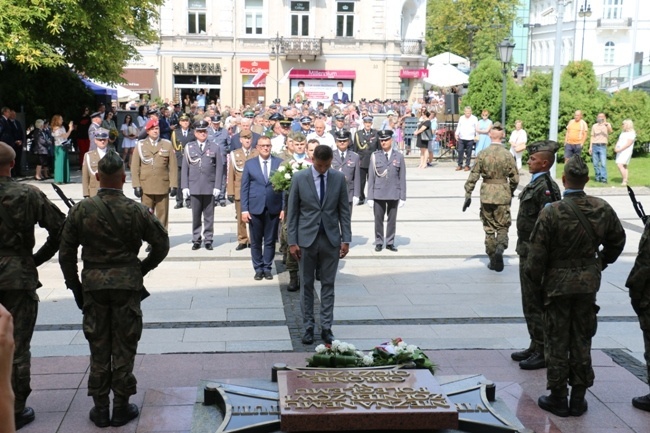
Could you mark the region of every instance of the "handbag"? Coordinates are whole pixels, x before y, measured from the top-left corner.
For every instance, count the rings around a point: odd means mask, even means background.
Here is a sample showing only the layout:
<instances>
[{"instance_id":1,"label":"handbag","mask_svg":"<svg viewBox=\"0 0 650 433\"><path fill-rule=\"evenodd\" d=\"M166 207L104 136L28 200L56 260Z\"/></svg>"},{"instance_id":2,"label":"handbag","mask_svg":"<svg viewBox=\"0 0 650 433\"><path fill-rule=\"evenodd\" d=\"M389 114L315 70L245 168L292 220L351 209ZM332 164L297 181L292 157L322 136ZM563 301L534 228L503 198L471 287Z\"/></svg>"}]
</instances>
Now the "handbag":
<instances>
[{"instance_id":1,"label":"handbag","mask_svg":"<svg viewBox=\"0 0 650 433\"><path fill-rule=\"evenodd\" d=\"M430 128L427 128L424 130L419 134L420 136L421 141L430 141L432 138L432 133Z\"/></svg>"},{"instance_id":2,"label":"handbag","mask_svg":"<svg viewBox=\"0 0 650 433\"><path fill-rule=\"evenodd\" d=\"M73 144L71 139L69 138L63 142L62 141L61 146L66 152L70 152L72 150Z\"/></svg>"}]
</instances>

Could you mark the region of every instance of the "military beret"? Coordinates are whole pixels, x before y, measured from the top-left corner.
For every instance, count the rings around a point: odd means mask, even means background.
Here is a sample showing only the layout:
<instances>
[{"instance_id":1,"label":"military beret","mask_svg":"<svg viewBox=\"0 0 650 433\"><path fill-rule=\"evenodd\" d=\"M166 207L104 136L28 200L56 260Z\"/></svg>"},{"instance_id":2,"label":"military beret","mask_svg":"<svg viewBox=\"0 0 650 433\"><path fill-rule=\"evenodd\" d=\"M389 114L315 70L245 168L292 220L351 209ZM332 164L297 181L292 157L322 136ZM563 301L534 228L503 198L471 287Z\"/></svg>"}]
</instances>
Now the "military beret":
<instances>
[{"instance_id":1,"label":"military beret","mask_svg":"<svg viewBox=\"0 0 650 433\"><path fill-rule=\"evenodd\" d=\"M392 138L393 134L393 131L391 130L383 130L378 132L378 138L381 142L382 141Z\"/></svg>"},{"instance_id":2,"label":"military beret","mask_svg":"<svg viewBox=\"0 0 650 433\"><path fill-rule=\"evenodd\" d=\"M374 119L372 116L365 116L362 118L363 122L372 123Z\"/></svg>"},{"instance_id":3,"label":"military beret","mask_svg":"<svg viewBox=\"0 0 650 433\"><path fill-rule=\"evenodd\" d=\"M309 116L304 116L300 118L300 123L303 124L309 124L313 121L312 120Z\"/></svg>"},{"instance_id":4,"label":"military beret","mask_svg":"<svg viewBox=\"0 0 650 433\"><path fill-rule=\"evenodd\" d=\"M581 155L577 154L568 159L565 165L564 170L564 174L571 177L576 178L586 178L589 174L589 168L583 159Z\"/></svg>"},{"instance_id":5,"label":"military beret","mask_svg":"<svg viewBox=\"0 0 650 433\"><path fill-rule=\"evenodd\" d=\"M187 114L183 114L179 117L179 121L187 121L185 120L189 121L190 119L190 118Z\"/></svg>"},{"instance_id":6,"label":"military beret","mask_svg":"<svg viewBox=\"0 0 650 433\"><path fill-rule=\"evenodd\" d=\"M540 141L534 142L526 147L530 156L535 153L544 151L554 153L556 153L559 148L559 144L555 141L551 140Z\"/></svg>"},{"instance_id":7,"label":"military beret","mask_svg":"<svg viewBox=\"0 0 650 433\"><path fill-rule=\"evenodd\" d=\"M95 112L93 113L92 113L90 117L92 118L90 119L94 118L101 117L101 113L99 112Z\"/></svg>"},{"instance_id":8,"label":"military beret","mask_svg":"<svg viewBox=\"0 0 650 433\"><path fill-rule=\"evenodd\" d=\"M346 141L350 139L351 135L349 131L345 130L339 130L334 133L335 139L338 141Z\"/></svg>"},{"instance_id":9,"label":"military beret","mask_svg":"<svg viewBox=\"0 0 650 433\"><path fill-rule=\"evenodd\" d=\"M199 121L194 122L193 127L196 131L204 131L208 129L209 124L207 121L203 120L199 120Z\"/></svg>"},{"instance_id":10,"label":"military beret","mask_svg":"<svg viewBox=\"0 0 650 433\"><path fill-rule=\"evenodd\" d=\"M269 118L269 120L275 121L279 121L284 119L284 117L282 114L278 113L273 113Z\"/></svg>"},{"instance_id":11,"label":"military beret","mask_svg":"<svg viewBox=\"0 0 650 433\"><path fill-rule=\"evenodd\" d=\"M146 130L150 130L151 129L159 126L159 123L157 119L152 119L154 118L150 119L149 119L146 124L145 127Z\"/></svg>"},{"instance_id":12,"label":"military beret","mask_svg":"<svg viewBox=\"0 0 650 433\"><path fill-rule=\"evenodd\" d=\"M343 121L345 120L345 116L341 114L336 114L338 115L334 116L335 120L339 121Z\"/></svg>"},{"instance_id":13,"label":"military beret","mask_svg":"<svg viewBox=\"0 0 650 433\"><path fill-rule=\"evenodd\" d=\"M240 133L240 138L252 138L252 132L249 130L242 130Z\"/></svg>"},{"instance_id":14,"label":"military beret","mask_svg":"<svg viewBox=\"0 0 650 433\"><path fill-rule=\"evenodd\" d=\"M109 131L103 128L99 128L96 132L95 135L95 139L108 139L109 137Z\"/></svg>"},{"instance_id":15,"label":"military beret","mask_svg":"<svg viewBox=\"0 0 650 433\"><path fill-rule=\"evenodd\" d=\"M109 150L102 159L101 158L98 164L98 168L99 172L110 175L117 172L123 168L124 163L118 153L113 150Z\"/></svg>"},{"instance_id":16,"label":"military beret","mask_svg":"<svg viewBox=\"0 0 650 433\"><path fill-rule=\"evenodd\" d=\"M306 142L306 136L300 132L296 132L295 137L293 137L293 140L296 142L303 143L301 142Z\"/></svg>"},{"instance_id":17,"label":"military beret","mask_svg":"<svg viewBox=\"0 0 650 433\"><path fill-rule=\"evenodd\" d=\"M243 113L243 116L247 118L254 118L255 116L255 112L253 111L248 110Z\"/></svg>"}]
</instances>

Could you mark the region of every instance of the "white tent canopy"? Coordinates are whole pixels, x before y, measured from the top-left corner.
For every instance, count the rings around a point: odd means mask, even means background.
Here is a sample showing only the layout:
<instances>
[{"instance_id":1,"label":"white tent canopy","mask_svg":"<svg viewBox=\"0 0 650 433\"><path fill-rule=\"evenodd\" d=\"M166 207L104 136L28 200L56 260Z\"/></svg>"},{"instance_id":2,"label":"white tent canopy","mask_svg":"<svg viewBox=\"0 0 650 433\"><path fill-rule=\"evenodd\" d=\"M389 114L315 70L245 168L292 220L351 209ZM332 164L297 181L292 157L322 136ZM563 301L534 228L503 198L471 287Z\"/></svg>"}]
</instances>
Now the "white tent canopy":
<instances>
[{"instance_id":1,"label":"white tent canopy","mask_svg":"<svg viewBox=\"0 0 650 433\"><path fill-rule=\"evenodd\" d=\"M450 87L469 83L469 76L459 70L454 66L450 64L433 64L428 67L428 77L422 78L425 83L439 87Z\"/></svg>"},{"instance_id":2,"label":"white tent canopy","mask_svg":"<svg viewBox=\"0 0 650 433\"><path fill-rule=\"evenodd\" d=\"M456 65L461 64L465 64L469 65L469 59L465 58L450 52L446 52L439 54L428 59L428 65L439 64L451 64Z\"/></svg>"}]
</instances>

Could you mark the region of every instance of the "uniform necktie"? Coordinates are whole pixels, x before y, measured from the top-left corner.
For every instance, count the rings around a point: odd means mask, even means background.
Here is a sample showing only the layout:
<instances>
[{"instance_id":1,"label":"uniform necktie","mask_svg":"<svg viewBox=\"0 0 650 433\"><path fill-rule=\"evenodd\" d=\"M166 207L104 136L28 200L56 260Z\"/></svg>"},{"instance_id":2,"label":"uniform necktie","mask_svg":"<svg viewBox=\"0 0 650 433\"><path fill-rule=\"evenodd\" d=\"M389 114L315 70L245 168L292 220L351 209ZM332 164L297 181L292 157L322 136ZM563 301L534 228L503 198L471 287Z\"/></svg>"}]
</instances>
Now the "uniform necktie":
<instances>
[{"instance_id":1,"label":"uniform necktie","mask_svg":"<svg viewBox=\"0 0 650 433\"><path fill-rule=\"evenodd\" d=\"M249 155L249 151L247 150L245 150L245 157L248 157Z\"/></svg>"},{"instance_id":2,"label":"uniform necktie","mask_svg":"<svg viewBox=\"0 0 650 433\"><path fill-rule=\"evenodd\" d=\"M263 171L264 178L267 183L269 178L268 175L268 164L267 166L268 161L264 160L266 161L263 161L264 166Z\"/></svg>"},{"instance_id":3,"label":"uniform necktie","mask_svg":"<svg viewBox=\"0 0 650 433\"><path fill-rule=\"evenodd\" d=\"M320 204L322 205L324 200L325 190L325 185L324 174L320 174L319 176L320 180Z\"/></svg>"},{"instance_id":4,"label":"uniform necktie","mask_svg":"<svg viewBox=\"0 0 650 433\"><path fill-rule=\"evenodd\" d=\"M345 158L345 152L341 152L341 160L344 160Z\"/></svg>"},{"instance_id":5,"label":"uniform necktie","mask_svg":"<svg viewBox=\"0 0 650 433\"><path fill-rule=\"evenodd\" d=\"M187 131L183 131L183 136L186 137L187 137Z\"/></svg>"},{"instance_id":6,"label":"uniform necktie","mask_svg":"<svg viewBox=\"0 0 650 433\"><path fill-rule=\"evenodd\" d=\"M385 152L385 155L388 162L389 156L388 152Z\"/></svg>"},{"instance_id":7,"label":"uniform necktie","mask_svg":"<svg viewBox=\"0 0 650 433\"><path fill-rule=\"evenodd\" d=\"M199 143L200 145L201 152L205 151L204 150L204 143Z\"/></svg>"}]
</instances>

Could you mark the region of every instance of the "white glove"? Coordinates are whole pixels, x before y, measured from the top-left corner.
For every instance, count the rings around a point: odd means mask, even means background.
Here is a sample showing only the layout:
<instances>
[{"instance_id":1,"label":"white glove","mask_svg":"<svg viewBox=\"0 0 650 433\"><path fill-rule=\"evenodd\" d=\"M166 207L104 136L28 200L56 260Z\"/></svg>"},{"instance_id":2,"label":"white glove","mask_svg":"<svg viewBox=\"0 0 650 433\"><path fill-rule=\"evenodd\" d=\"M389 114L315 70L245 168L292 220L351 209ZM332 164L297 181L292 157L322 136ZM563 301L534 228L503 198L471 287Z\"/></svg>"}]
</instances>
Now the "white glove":
<instances>
[{"instance_id":1,"label":"white glove","mask_svg":"<svg viewBox=\"0 0 650 433\"><path fill-rule=\"evenodd\" d=\"M185 188L182 190L183 198L187 200L190 196L190 192L189 188Z\"/></svg>"},{"instance_id":2,"label":"white glove","mask_svg":"<svg viewBox=\"0 0 650 433\"><path fill-rule=\"evenodd\" d=\"M405 200L399 200L398 208L402 208L405 204Z\"/></svg>"},{"instance_id":3,"label":"white glove","mask_svg":"<svg viewBox=\"0 0 650 433\"><path fill-rule=\"evenodd\" d=\"M216 199L219 196L220 190L216 188L214 188L213 191L213 195Z\"/></svg>"},{"instance_id":4,"label":"white glove","mask_svg":"<svg viewBox=\"0 0 650 433\"><path fill-rule=\"evenodd\" d=\"M374 204L374 200L367 200L367 203L370 208L373 208Z\"/></svg>"},{"instance_id":5,"label":"white glove","mask_svg":"<svg viewBox=\"0 0 650 433\"><path fill-rule=\"evenodd\" d=\"M353 202L352 200L353 206L356 206L359 202L359 198L357 197L353 197Z\"/></svg>"}]
</instances>

